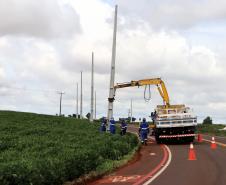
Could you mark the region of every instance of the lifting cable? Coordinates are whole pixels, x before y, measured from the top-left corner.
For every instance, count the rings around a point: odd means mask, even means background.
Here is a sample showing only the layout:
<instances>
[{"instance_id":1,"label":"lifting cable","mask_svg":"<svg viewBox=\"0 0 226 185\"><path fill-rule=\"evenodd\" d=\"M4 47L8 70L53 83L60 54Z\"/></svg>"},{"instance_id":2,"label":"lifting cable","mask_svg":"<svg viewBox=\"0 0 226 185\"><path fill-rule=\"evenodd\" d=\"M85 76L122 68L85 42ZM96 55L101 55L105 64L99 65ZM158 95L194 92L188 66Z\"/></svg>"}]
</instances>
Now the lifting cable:
<instances>
[{"instance_id":1,"label":"lifting cable","mask_svg":"<svg viewBox=\"0 0 226 185\"><path fill-rule=\"evenodd\" d=\"M150 85L147 85L146 84L144 91L144 100L147 102L151 100L151 94ZM147 86L148 86L148 96L147 93Z\"/></svg>"}]
</instances>

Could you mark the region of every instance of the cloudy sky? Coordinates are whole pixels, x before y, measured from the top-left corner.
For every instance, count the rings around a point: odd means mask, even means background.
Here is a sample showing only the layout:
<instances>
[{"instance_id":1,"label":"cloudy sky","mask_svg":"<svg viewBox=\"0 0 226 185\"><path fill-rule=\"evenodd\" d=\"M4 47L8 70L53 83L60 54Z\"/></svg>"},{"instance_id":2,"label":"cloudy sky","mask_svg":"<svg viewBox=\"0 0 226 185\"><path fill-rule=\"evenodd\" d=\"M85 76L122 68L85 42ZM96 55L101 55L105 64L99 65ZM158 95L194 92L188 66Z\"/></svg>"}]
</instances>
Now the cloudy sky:
<instances>
[{"instance_id":1,"label":"cloudy sky","mask_svg":"<svg viewBox=\"0 0 226 185\"><path fill-rule=\"evenodd\" d=\"M15 110L51 114L59 113L59 96L58 91L64 91L62 110L64 114L71 114L76 112L76 83L80 81L80 71L83 70L84 84L84 115L90 111L90 84L91 52L95 53L95 89L97 93L97 117L105 116L107 112L107 104L112 42L114 5L118 3L118 23L116 69L116 82L124 82L146 78L160 77L165 81L172 104L185 104L192 108L197 115L200 121L207 116L211 116L215 123L226 123L226 45L226 0L204 0L196 1L174 0L122 0L29 0L0 0L0 95L1 101L0 110ZM117 92L114 110L115 117L127 117L131 97L133 101L133 114L137 117L147 117L157 104L161 104L162 100L158 94L154 85L151 89L151 102L144 102L144 88L139 88L122 89Z\"/></svg>"}]
</instances>

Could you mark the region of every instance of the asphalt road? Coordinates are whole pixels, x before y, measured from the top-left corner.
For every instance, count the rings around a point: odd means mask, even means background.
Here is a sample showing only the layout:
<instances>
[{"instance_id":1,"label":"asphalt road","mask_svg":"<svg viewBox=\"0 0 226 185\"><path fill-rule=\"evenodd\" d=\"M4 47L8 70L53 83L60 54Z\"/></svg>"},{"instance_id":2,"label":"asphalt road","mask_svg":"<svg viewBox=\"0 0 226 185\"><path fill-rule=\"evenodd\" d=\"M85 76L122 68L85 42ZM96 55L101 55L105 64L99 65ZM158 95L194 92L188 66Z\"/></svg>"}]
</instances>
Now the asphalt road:
<instances>
[{"instance_id":1,"label":"asphalt road","mask_svg":"<svg viewBox=\"0 0 226 185\"><path fill-rule=\"evenodd\" d=\"M226 144L226 138L220 137L215 137L216 142L224 143L222 146L217 145L217 149L213 150L210 146L211 143L207 141L203 141L202 143L195 142L194 147L197 159L193 161L188 160L189 144L167 145L172 155L172 159L169 164L169 165L159 176L155 177L151 183L147 183L148 179L150 181L158 171L161 171L161 168L156 169L159 165L162 167L167 163L162 164L164 157L168 159L170 154L166 154L164 145L158 145L150 140L148 146L143 146L140 151L138 156L131 163L124 167L115 171L115 172L96 181L90 184L104 184L125 185L130 184L134 185L145 184L143 183L154 185L201 185L199 184L208 185L226 185L226 147L223 145ZM129 127L130 131L137 132L137 128ZM205 135L203 139L211 140L211 136Z\"/></svg>"},{"instance_id":2,"label":"asphalt road","mask_svg":"<svg viewBox=\"0 0 226 185\"><path fill-rule=\"evenodd\" d=\"M188 151L189 145L170 145L169 147L172 153L172 159L171 163L167 169L154 181L153 181L152 185L167 185L171 184L176 185L201 185L199 184L208 185L226 185L226 148L221 147L217 147L217 149L213 150L210 147L210 143L203 142L205 143L195 143L194 146L197 158L197 160L193 161L188 161Z\"/></svg>"},{"instance_id":3,"label":"asphalt road","mask_svg":"<svg viewBox=\"0 0 226 185\"><path fill-rule=\"evenodd\" d=\"M224 144L226 148L226 137L218 136L214 136L215 139L217 143L218 143L224 146ZM205 135L202 135L204 139L211 141L212 137L212 135L208 135L204 134Z\"/></svg>"}]
</instances>

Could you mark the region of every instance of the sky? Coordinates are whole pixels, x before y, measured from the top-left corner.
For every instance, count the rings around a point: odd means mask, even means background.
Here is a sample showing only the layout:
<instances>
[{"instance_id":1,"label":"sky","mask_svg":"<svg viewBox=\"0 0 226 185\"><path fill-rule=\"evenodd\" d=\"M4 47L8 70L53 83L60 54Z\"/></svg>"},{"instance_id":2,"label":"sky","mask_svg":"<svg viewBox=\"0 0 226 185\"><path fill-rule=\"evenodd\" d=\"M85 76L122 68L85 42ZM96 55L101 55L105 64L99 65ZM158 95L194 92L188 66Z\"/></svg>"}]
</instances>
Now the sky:
<instances>
[{"instance_id":1,"label":"sky","mask_svg":"<svg viewBox=\"0 0 226 185\"><path fill-rule=\"evenodd\" d=\"M38 0L0 0L0 110L12 110L55 115L59 113L59 92L64 91L62 103L62 113L67 115L76 113L76 83L80 84L80 71L83 71L83 116L90 112L91 82L91 55L94 51L95 75L95 89L97 97L97 118L107 115L107 100L109 92L111 56L113 29L114 6L118 4L118 18L115 83L141 79L161 77L165 83L169 94L171 104L184 104L192 108L200 123L207 116L211 116L214 123L226 123L226 61L226 0L202 0L198 1L172 0L122 0ZM131 99L133 99L133 115L137 118L148 117L157 104L162 104L162 100L155 86L151 86L151 99L148 103L144 99L144 87L121 89L116 92L114 107L114 115L116 117L127 117Z\"/></svg>"}]
</instances>

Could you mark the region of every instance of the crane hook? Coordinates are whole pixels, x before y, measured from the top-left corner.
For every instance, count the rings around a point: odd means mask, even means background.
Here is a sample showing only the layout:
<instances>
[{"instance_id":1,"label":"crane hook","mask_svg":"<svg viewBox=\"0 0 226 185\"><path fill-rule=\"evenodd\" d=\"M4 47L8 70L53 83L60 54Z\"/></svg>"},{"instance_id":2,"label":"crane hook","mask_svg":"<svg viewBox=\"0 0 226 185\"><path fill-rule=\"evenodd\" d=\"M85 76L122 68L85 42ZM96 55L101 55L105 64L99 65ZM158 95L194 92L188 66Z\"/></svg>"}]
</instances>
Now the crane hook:
<instances>
[{"instance_id":1,"label":"crane hook","mask_svg":"<svg viewBox=\"0 0 226 185\"><path fill-rule=\"evenodd\" d=\"M150 86L151 85L145 85L144 94L144 98L145 102L149 102L151 99L151 93ZM148 86L148 96L146 95L147 91L147 86Z\"/></svg>"}]
</instances>

